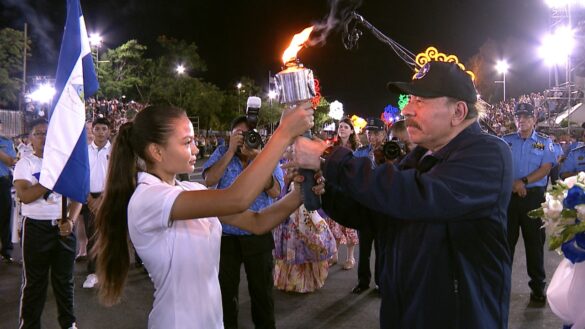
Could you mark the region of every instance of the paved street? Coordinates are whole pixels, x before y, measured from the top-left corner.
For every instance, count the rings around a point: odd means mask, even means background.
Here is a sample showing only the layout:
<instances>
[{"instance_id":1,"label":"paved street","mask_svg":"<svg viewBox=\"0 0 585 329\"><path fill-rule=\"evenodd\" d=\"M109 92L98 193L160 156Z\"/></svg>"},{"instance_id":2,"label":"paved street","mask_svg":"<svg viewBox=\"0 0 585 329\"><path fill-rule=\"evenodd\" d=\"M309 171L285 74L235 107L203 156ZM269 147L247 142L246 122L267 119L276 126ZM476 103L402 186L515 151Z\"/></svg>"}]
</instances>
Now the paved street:
<instances>
[{"instance_id":1,"label":"paved street","mask_svg":"<svg viewBox=\"0 0 585 329\"><path fill-rule=\"evenodd\" d=\"M274 291L277 327L282 329L305 328L355 328L364 329L377 328L380 300L376 293L372 290L361 295L356 295L349 293L357 280L357 267L349 271L343 270L339 264L331 267L325 287L314 293L304 295ZM127 281L125 293L122 303L111 308L106 308L98 304L95 290L81 288L85 275L85 262L76 264L75 283L75 305L78 327L82 329L117 329L146 328L148 315L152 304L153 288L148 276L142 269L132 268ZM510 317L510 328L536 329L541 328L561 328L561 323L548 308L532 308L527 306L529 295L528 280L526 275L523 243L520 239L514 264ZM20 265L0 263L0 329L17 328L20 279ZM240 287L240 329L253 328L250 312L250 302L244 275ZM43 328L49 329L58 328L56 305L50 289L43 316ZM549 280L561 258L553 252L545 252L547 276ZM344 259L345 248L341 247L340 259Z\"/></svg>"}]
</instances>

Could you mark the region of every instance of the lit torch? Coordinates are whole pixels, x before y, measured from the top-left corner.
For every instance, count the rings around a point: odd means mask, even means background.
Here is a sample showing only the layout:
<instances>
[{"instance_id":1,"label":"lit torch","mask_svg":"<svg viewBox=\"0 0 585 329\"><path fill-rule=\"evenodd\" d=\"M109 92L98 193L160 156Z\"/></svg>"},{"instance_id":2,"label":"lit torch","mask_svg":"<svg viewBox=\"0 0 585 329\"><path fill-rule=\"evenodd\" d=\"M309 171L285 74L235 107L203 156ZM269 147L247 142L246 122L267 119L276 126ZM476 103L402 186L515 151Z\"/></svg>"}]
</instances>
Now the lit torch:
<instances>
[{"instance_id":1,"label":"lit torch","mask_svg":"<svg viewBox=\"0 0 585 329\"><path fill-rule=\"evenodd\" d=\"M280 103L286 104L291 107L310 100L314 98L317 94L312 70L305 67L301 64L297 57L297 53L303 48L313 29L313 25L305 29L300 33L294 36L289 46L283 54L282 59L285 66L285 69L276 74L275 80L279 93L279 99ZM313 193L312 188L315 184L314 176L315 172L311 170L301 169L301 174L305 177L302 186L302 193L304 205L307 210L312 211L321 208L320 197ZM302 136L312 138L310 129Z\"/></svg>"}]
</instances>

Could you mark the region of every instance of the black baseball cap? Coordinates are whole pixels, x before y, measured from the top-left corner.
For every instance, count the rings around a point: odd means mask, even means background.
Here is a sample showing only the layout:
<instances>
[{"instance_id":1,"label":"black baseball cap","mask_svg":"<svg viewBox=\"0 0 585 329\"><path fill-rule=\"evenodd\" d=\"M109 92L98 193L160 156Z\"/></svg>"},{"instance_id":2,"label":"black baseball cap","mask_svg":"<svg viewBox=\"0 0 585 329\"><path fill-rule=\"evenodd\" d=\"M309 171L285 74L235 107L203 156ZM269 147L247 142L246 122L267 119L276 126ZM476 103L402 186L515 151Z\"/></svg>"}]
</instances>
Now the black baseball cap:
<instances>
[{"instance_id":1,"label":"black baseball cap","mask_svg":"<svg viewBox=\"0 0 585 329\"><path fill-rule=\"evenodd\" d=\"M470 75L460 68L458 64L451 62L431 61L422 66L410 82L389 82L387 86L390 91L398 93L405 93L416 96L433 98L446 96L471 103L475 103L478 99L478 95Z\"/></svg>"},{"instance_id":2,"label":"black baseball cap","mask_svg":"<svg viewBox=\"0 0 585 329\"><path fill-rule=\"evenodd\" d=\"M373 117L374 118L368 118L367 120L367 124L365 128L365 130L377 130L375 131L385 130L385 125L383 121L381 119Z\"/></svg>"},{"instance_id":3,"label":"black baseball cap","mask_svg":"<svg viewBox=\"0 0 585 329\"><path fill-rule=\"evenodd\" d=\"M523 114L531 116L535 115L534 114L534 109L532 105L528 103L517 103L515 107L514 114L515 116Z\"/></svg>"}]
</instances>

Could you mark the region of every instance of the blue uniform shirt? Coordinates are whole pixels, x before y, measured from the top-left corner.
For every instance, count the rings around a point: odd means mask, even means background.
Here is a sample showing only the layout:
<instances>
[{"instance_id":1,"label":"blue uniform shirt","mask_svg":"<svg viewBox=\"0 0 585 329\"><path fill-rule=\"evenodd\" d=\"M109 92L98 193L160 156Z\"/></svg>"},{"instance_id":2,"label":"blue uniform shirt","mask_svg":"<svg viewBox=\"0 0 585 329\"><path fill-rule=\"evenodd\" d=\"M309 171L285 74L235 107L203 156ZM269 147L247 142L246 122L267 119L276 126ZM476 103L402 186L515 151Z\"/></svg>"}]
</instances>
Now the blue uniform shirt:
<instances>
[{"instance_id":1,"label":"blue uniform shirt","mask_svg":"<svg viewBox=\"0 0 585 329\"><path fill-rule=\"evenodd\" d=\"M230 161L223 175L220 179L217 185L217 189L224 189L232 185L235 180L242 172L244 168L238 157L234 155ZM263 191L255 200L249 209L253 211L258 211L271 205L275 200ZM203 166L203 175L205 175L205 171L222 158L228 149L228 145L217 146L217 148ZM222 223L222 229L224 234L233 235L252 235L249 232L227 224ZM275 178L282 188L284 184L283 172L280 166L276 166L273 173L273 177Z\"/></svg>"},{"instance_id":2,"label":"blue uniform shirt","mask_svg":"<svg viewBox=\"0 0 585 329\"><path fill-rule=\"evenodd\" d=\"M574 149L575 149L579 147L584 146L583 142L577 141L570 143L567 147L565 151L565 154L568 155L568 153Z\"/></svg>"},{"instance_id":3,"label":"blue uniform shirt","mask_svg":"<svg viewBox=\"0 0 585 329\"><path fill-rule=\"evenodd\" d=\"M16 155L16 154L13 143L10 139L3 136L0 136L0 150L15 159ZM10 168L0 161L0 177L2 176L6 176L11 174L11 172Z\"/></svg>"},{"instance_id":4,"label":"blue uniform shirt","mask_svg":"<svg viewBox=\"0 0 585 329\"><path fill-rule=\"evenodd\" d=\"M549 137L539 134L534 131L528 139L522 139L518 133L509 134L502 137L508 144L511 147L513 163L513 179L516 180L527 176L536 170L544 164L550 163L554 166L556 159L553 143ZM526 186L527 188L534 187L547 187L548 175L538 181L532 182Z\"/></svg>"},{"instance_id":5,"label":"blue uniform shirt","mask_svg":"<svg viewBox=\"0 0 585 329\"><path fill-rule=\"evenodd\" d=\"M373 152L371 145L367 145L361 147L357 149L353 152L354 157L364 157L369 158L372 164L372 168L376 168L376 164L372 150Z\"/></svg>"},{"instance_id":6,"label":"blue uniform shirt","mask_svg":"<svg viewBox=\"0 0 585 329\"><path fill-rule=\"evenodd\" d=\"M564 152L561 145L558 143L553 143L554 152L555 154L555 158L558 164L559 157L563 155L564 153Z\"/></svg>"},{"instance_id":7,"label":"blue uniform shirt","mask_svg":"<svg viewBox=\"0 0 585 329\"><path fill-rule=\"evenodd\" d=\"M561 166L559 174L562 174L568 172L576 172L585 171L585 146L582 146L572 150L568 153L567 157Z\"/></svg>"}]
</instances>

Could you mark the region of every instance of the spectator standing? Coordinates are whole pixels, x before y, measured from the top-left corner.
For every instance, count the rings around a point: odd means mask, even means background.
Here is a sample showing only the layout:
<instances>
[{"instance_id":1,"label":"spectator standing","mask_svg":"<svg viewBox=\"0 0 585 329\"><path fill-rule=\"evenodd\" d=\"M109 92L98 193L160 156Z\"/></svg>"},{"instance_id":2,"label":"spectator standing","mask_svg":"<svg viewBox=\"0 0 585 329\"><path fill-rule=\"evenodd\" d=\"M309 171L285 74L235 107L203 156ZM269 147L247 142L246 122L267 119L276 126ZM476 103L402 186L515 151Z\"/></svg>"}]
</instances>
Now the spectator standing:
<instances>
[{"instance_id":1,"label":"spectator standing","mask_svg":"<svg viewBox=\"0 0 585 329\"><path fill-rule=\"evenodd\" d=\"M21 210L23 216L22 247L23 270L20 305L19 328L41 328L41 317L46 298L49 273L51 278L52 289L55 296L58 313L58 320L61 328L75 328L73 274L76 243L76 238L72 230L81 209L81 204L71 201L69 205L68 217L64 220L59 220L61 216L61 196L49 190L38 183L43 159L44 147L47 131L47 121L38 121L32 124L31 138L34 149L34 154L19 160L14 170L14 180L17 196L22 203Z\"/></svg>"},{"instance_id":2,"label":"spectator standing","mask_svg":"<svg viewBox=\"0 0 585 329\"><path fill-rule=\"evenodd\" d=\"M566 159L565 159L560 167L559 174L560 178L564 179L571 176L577 175L581 171L585 171L585 146L581 146L574 149L569 152Z\"/></svg>"},{"instance_id":3,"label":"spectator standing","mask_svg":"<svg viewBox=\"0 0 585 329\"><path fill-rule=\"evenodd\" d=\"M339 251L339 245L346 245L347 249L347 253L346 260L343 264L342 269L349 270L355 267L355 263L354 252L355 246L359 244L358 232L354 229L345 227L327 217L327 223L332 231L338 246L337 251ZM354 151L360 147L359 141L351 120L348 118L343 118L338 124L337 138L333 145L339 145L350 149ZM338 252L336 252L330 261L331 266L332 265L338 262Z\"/></svg>"},{"instance_id":4,"label":"spectator standing","mask_svg":"<svg viewBox=\"0 0 585 329\"><path fill-rule=\"evenodd\" d=\"M86 235L88 239L87 247L90 251L90 255L87 262L87 277L83 284L83 288L93 288L98 282L95 266L95 257L92 253L95 240L95 217L103 199L103 191L105 186L111 150L110 137L110 122L104 118L97 118L92 124L92 130L94 138L93 142L88 146L88 150L90 171L90 193L87 200L82 209Z\"/></svg>"},{"instance_id":5,"label":"spectator standing","mask_svg":"<svg viewBox=\"0 0 585 329\"><path fill-rule=\"evenodd\" d=\"M374 266L374 274L375 290L379 288L380 280L379 282L380 271L379 262L380 254L376 228L370 225L361 225L358 231L359 239L358 284L353 288L352 292L356 294L360 294L368 289L372 278L370 260L373 244L375 257ZM368 118L366 128L365 126L366 136L369 144L359 148L353 152L355 157L362 157L369 158L372 170L385 161L381 152L381 148L387 138L386 127L383 121L377 118Z\"/></svg>"},{"instance_id":6,"label":"spectator standing","mask_svg":"<svg viewBox=\"0 0 585 329\"><path fill-rule=\"evenodd\" d=\"M12 195L11 191L12 185L12 167L15 163L16 154L14 145L11 139L3 135L3 125L0 120L0 234L1 236L0 241L1 245L0 254L0 258L6 262L12 262L13 260L11 254L12 249L13 249L11 236L12 208Z\"/></svg>"},{"instance_id":7,"label":"spectator standing","mask_svg":"<svg viewBox=\"0 0 585 329\"><path fill-rule=\"evenodd\" d=\"M556 162L553 144L548 136L539 134L535 130L536 119L533 106L526 103L517 103L514 114L518 132L503 136L503 139L511 146L513 163L513 184L511 198L508 210L508 240L512 261L519 234L521 229L525 247L527 271L530 278L529 285L531 289L530 302L543 308L546 302L545 290L544 249L545 231L540 220L536 220L528 217L528 212L539 207L545 199L545 190L548 183L548 176L552 167Z\"/></svg>"},{"instance_id":8,"label":"spectator standing","mask_svg":"<svg viewBox=\"0 0 585 329\"><path fill-rule=\"evenodd\" d=\"M328 222L322 217L318 211L309 211L302 205L290 216L273 230L275 245L274 256L276 260L274 268L274 285L277 289L289 292L307 293L315 291L323 286L328 275L329 266L328 261L337 251L334 235L328 226ZM292 149L290 146L283 156L287 161L292 159ZM294 187L290 179L285 179L285 186ZM288 188L283 188L283 196L287 192Z\"/></svg>"}]
</instances>

